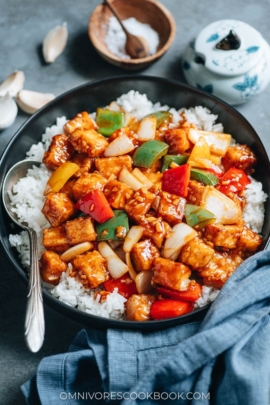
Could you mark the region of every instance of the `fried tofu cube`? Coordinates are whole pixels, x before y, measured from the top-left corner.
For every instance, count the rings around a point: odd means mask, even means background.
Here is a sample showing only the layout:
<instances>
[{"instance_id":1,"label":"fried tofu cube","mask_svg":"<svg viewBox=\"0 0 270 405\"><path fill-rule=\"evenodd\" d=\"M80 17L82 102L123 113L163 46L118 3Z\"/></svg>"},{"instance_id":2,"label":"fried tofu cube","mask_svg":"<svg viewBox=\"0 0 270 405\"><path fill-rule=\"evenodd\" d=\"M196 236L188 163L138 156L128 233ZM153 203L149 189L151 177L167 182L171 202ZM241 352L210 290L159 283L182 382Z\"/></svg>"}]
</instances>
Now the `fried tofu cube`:
<instances>
[{"instance_id":1,"label":"fried tofu cube","mask_svg":"<svg viewBox=\"0 0 270 405\"><path fill-rule=\"evenodd\" d=\"M175 262L171 260L159 257L154 259L154 263L153 270L154 274L152 278L152 282L167 287L177 290L182 291L182 282L188 279L191 275L191 270L185 264Z\"/></svg>"},{"instance_id":2,"label":"fried tofu cube","mask_svg":"<svg viewBox=\"0 0 270 405\"><path fill-rule=\"evenodd\" d=\"M97 157L103 155L108 146L108 142L105 137L101 135L96 131L92 129L87 130L75 129L75 131L70 134L69 139L75 150L81 153L85 153L90 157Z\"/></svg>"},{"instance_id":3,"label":"fried tofu cube","mask_svg":"<svg viewBox=\"0 0 270 405\"><path fill-rule=\"evenodd\" d=\"M100 189L102 192L104 187L107 182L107 180L97 172L93 172L95 173L83 173L75 183L72 189L75 200L78 200L83 197L91 191L95 189Z\"/></svg>"},{"instance_id":4,"label":"fried tofu cube","mask_svg":"<svg viewBox=\"0 0 270 405\"><path fill-rule=\"evenodd\" d=\"M70 198L64 193L50 193L47 197L44 205L41 211L53 227L57 227L63 223L75 214L76 210L75 206Z\"/></svg>"},{"instance_id":5,"label":"fried tofu cube","mask_svg":"<svg viewBox=\"0 0 270 405\"><path fill-rule=\"evenodd\" d=\"M73 192L73 187L76 181L76 179L72 179L72 180L67 181L63 187L59 190L60 193L64 193L73 201L75 200Z\"/></svg>"},{"instance_id":6,"label":"fried tofu cube","mask_svg":"<svg viewBox=\"0 0 270 405\"><path fill-rule=\"evenodd\" d=\"M143 237L150 238L158 248L161 248L163 241L165 237L171 230L171 228L168 223L167 223L160 218L150 217L143 217L138 223L144 228L143 235Z\"/></svg>"},{"instance_id":7,"label":"fried tofu cube","mask_svg":"<svg viewBox=\"0 0 270 405\"><path fill-rule=\"evenodd\" d=\"M118 181L119 180L111 180L105 185L104 189L104 193L111 207L117 209L124 209L125 206L127 202L132 196L135 192L130 187L123 183Z\"/></svg>"},{"instance_id":8,"label":"fried tofu cube","mask_svg":"<svg viewBox=\"0 0 270 405\"><path fill-rule=\"evenodd\" d=\"M44 252L42 256L40 261L41 267L40 271L41 275L43 281L51 284L56 285L59 283L62 273L66 271L67 269L67 264L63 261L61 260L59 255L57 253L48 250Z\"/></svg>"},{"instance_id":9,"label":"fried tofu cube","mask_svg":"<svg viewBox=\"0 0 270 405\"><path fill-rule=\"evenodd\" d=\"M61 226L48 228L43 229L43 241L42 239L43 246L47 249L45 250L50 250L55 252L62 253L67 250L70 246L69 242L68 241L66 233L65 228L63 225L59 225Z\"/></svg>"},{"instance_id":10,"label":"fried tofu cube","mask_svg":"<svg viewBox=\"0 0 270 405\"><path fill-rule=\"evenodd\" d=\"M95 288L109 279L109 274L105 266L106 265L106 261L101 255L98 251L87 252L87 253L76 256L73 262L74 266L77 271L81 281L84 286L91 288Z\"/></svg>"},{"instance_id":11,"label":"fried tofu cube","mask_svg":"<svg viewBox=\"0 0 270 405\"><path fill-rule=\"evenodd\" d=\"M53 136L49 149L44 153L43 161L48 170L56 170L60 166L71 158L75 151L67 136L63 134Z\"/></svg>"},{"instance_id":12,"label":"fried tofu cube","mask_svg":"<svg viewBox=\"0 0 270 405\"><path fill-rule=\"evenodd\" d=\"M64 126L64 132L68 135L69 135L77 129L81 129L85 130L92 129L96 130L97 129L97 125L87 112L83 112L79 113L72 119L67 122Z\"/></svg>"},{"instance_id":13,"label":"fried tofu cube","mask_svg":"<svg viewBox=\"0 0 270 405\"><path fill-rule=\"evenodd\" d=\"M175 195L166 192L162 192L159 194L160 200L158 210L158 215L160 216L171 225L174 225L181 222L185 212L185 208L186 202L185 198L179 197Z\"/></svg>"},{"instance_id":14,"label":"fried tofu cube","mask_svg":"<svg viewBox=\"0 0 270 405\"><path fill-rule=\"evenodd\" d=\"M245 225L239 239L239 248L242 249L246 250L249 252L255 253L259 248L262 242L262 237L252 230L246 226Z\"/></svg>"},{"instance_id":15,"label":"fried tofu cube","mask_svg":"<svg viewBox=\"0 0 270 405\"><path fill-rule=\"evenodd\" d=\"M150 209L152 204L155 199L156 195L150 192L144 187L143 187L134 193L132 197L125 206L125 210L131 218L132 218L136 221L139 221L143 215L144 216Z\"/></svg>"},{"instance_id":16,"label":"fried tofu cube","mask_svg":"<svg viewBox=\"0 0 270 405\"><path fill-rule=\"evenodd\" d=\"M243 261L239 255L235 254L230 254L226 252L219 253L215 252L212 258L204 268L196 269L200 271L200 275L203 279L203 284L209 286L219 289L221 288L230 276L235 270Z\"/></svg>"},{"instance_id":17,"label":"fried tofu cube","mask_svg":"<svg viewBox=\"0 0 270 405\"><path fill-rule=\"evenodd\" d=\"M107 179L112 175L118 176L121 171L124 167L129 171L131 172L132 170L132 160L130 156L120 156L118 157L100 158L96 159L95 164L96 168L100 173L103 176Z\"/></svg>"},{"instance_id":18,"label":"fried tofu cube","mask_svg":"<svg viewBox=\"0 0 270 405\"><path fill-rule=\"evenodd\" d=\"M95 241L96 239L96 233L94 228L93 223L90 217L86 216L87 217L80 217L70 221L67 221L64 226L67 237L68 242L72 245L75 245L83 242L87 242Z\"/></svg>"},{"instance_id":19,"label":"fried tofu cube","mask_svg":"<svg viewBox=\"0 0 270 405\"><path fill-rule=\"evenodd\" d=\"M130 321L148 321L150 318L150 313L151 307L156 298L154 295L148 294L133 294L132 296L127 299L126 306L126 319Z\"/></svg>"},{"instance_id":20,"label":"fried tofu cube","mask_svg":"<svg viewBox=\"0 0 270 405\"><path fill-rule=\"evenodd\" d=\"M187 202L190 204L197 205L199 206L202 200L203 193L205 188L203 184L194 180L190 180L189 184L188 185L188 189Z\"/></svg>"},{"instance_id":21,"label":"fried tofu cube","mask_svg":"<svg viewBox=\"0 0 270 405\"><path fill-rule=\"evenodd\" d=\"M225 155L222 159L222 163L226 171L231 167L235 167L242 170L248 174L252 174L254 171L254 167L257 161L257 159L255 155L247 145L234 145L229 147Z\"/></svg>"},{"instance_id":22,"label":"fried tofu cube","mask_svg":"<svg viewBox=\"0 0 270 405\"><path fill-rule=\"evenodd\" d=\"M169 146L169 153L174 154L182 154L186 152L187 150L191 148L191 144L189 140L187 135L187 131L183 128L176 128L174 129L168 129L165 133L165 142L170 145Z\"/></svg>"},{"instance_id":23,"label":"fried tofu cube","mask_svg":"<svg viewBox=\"0 0 270 405\"><path fill-rule=\"evenodd\" d=\"M77 178L81 176L84 173L89 173L92 168L94 165L94 159L85 154L76 152L73 156L71 160L71 161L79 166L79 170L72 176L76 178Z\"/></svg>"},{"instance_id":24,"label":"fried tofu cube","mask_svg":"<svg viewBox=\"0 0 270 405\"><path fill-rule=\"evenodd\" d=\"M131 259L134 266L137 272L151 270L155 258L160 256L159 250L157 248L151 241L150 239L146 239L133 245L130 255L131 255Z\"/></svg>"},{"instance_id":25,"label":"fried tofu cube","mask_svg":"<svg viewBox=\"0 0 270 405\"><path fill-rule=\"evenodd\" d=\"M211 260L213 256L215 251L211 247L204 243L202 239L196 237L190 241L183 246L181 250L180 255L178 260L188 266L194 269L200 268L205 266Z\"/></svg>"},{"instance_id":26,"label":"fried tofu cube","mask_svg":"<svg viewBox=\"0 0 270 405\"><path fill-rule=\"evenodd\" d=\"M218 223L216 224L210 224L205 227L204 238L207 240L212 242L214 246L224 249L236 249L238 241L243 229L243 225L223 225Z\"/></svg>"}]
</instances>

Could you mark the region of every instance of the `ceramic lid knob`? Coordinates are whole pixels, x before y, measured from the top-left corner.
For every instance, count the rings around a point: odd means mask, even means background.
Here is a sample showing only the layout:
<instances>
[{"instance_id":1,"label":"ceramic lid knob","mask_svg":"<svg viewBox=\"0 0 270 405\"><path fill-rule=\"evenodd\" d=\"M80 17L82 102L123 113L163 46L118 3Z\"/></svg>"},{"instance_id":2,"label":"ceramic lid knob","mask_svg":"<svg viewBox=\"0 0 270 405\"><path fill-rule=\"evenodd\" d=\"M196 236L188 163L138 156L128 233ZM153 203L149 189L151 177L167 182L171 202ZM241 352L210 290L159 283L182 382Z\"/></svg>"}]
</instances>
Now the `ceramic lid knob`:
<instances>
[{"instance_id":1,"label":"ceramic lid knob","mask_svg":"<svg viewBox=\"0 0 270 405\"><path fill-rule=\"evenodd\" d=\"M214 73L227 76L232 76L245 74L258 64L263 56L263 39L260 33L254 28L243 22L235 20L221 20L212 23L205 27L199 34L195 42L195 51L197 55L203 58L205 67ZM231 47L228 45L231 40ZM228 46L226 48L226 42Z\"/></svg>"}]
</instances>

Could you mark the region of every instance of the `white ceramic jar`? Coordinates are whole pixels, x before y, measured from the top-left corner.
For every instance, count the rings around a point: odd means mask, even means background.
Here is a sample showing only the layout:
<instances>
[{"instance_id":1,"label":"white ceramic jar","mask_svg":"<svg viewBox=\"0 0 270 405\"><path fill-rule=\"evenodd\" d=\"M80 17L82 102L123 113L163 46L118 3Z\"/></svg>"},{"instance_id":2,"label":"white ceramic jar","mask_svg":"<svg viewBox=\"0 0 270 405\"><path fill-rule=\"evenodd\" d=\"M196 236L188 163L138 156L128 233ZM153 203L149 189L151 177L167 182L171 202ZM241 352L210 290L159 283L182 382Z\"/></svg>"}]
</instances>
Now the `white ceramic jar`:
<instances>
[{"instance_id":1,"label":"white ceramic jar","mask_svg":"<svg viewBox=\"0 0 270 405\"><path fill-rule=\"evenodd\" d=\"M185 51L182 64L185 77L188 83L196 87L214 95L233 105L241 104L247 101L265 89L270 80L270 48L268 44L258 31L249 25L243 22L235 20L221 20L212 23L204 28L197 37L188 44Z\"/></svg>"}]
</instances>

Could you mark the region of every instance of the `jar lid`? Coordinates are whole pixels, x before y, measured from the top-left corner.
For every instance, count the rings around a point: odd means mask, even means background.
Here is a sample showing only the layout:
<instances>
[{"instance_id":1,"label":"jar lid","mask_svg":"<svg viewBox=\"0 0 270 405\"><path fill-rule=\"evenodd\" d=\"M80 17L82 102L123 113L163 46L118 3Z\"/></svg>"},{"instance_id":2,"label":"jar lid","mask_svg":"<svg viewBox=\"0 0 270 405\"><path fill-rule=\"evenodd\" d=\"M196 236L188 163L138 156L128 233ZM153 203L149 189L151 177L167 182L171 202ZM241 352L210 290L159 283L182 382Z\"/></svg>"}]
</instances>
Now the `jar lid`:
<instances>
[{"instance_id":1,"label":"jar lid","mask_svg":"<svg viewBox=\"0 0 270 405\"><path fill-rule=\"evenodd\" d=\"M259 62L263 54L262 46L263 42L261 34L251 26L243 22L236 20L219 20L208 25L200 32L195 41L195 52L204 59L204 64L206 68L215 73L230 76L245 74Z\"/></svg>"}]
</instances>

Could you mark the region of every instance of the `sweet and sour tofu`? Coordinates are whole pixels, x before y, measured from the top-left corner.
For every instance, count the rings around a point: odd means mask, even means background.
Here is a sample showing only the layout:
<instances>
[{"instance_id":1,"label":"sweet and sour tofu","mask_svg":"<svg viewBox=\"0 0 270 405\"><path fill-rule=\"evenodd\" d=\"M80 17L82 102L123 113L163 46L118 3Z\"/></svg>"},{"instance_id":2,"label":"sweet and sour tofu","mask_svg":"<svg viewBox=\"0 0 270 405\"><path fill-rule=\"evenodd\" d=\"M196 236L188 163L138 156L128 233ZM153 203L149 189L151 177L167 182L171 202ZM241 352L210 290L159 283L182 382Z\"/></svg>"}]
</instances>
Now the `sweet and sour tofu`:
<instances>
[{"instance_id":1,"label":"sweet and sour tofu","mask_svg":"<svg viewBox=\"0 0 270 405\"><path fill-rule=\"evenodd\" d=\"M242 232L240 236L238 245L240 249L243 249L251 253L255 253L259 248L262 242L262 237L256 233L246 226L244 226Z\"/></svg>"},{"instance_id":2,"label":"sweet and sour tofu","mask_svg":"<svg viewBox=\"0 0 270 405\"><path fill-rule=\"evenodd\" d=\"M160 256L159 250L157 248L151 241L150 239L146 239L133 245L130 255L131 255L131 259L134 266L137 272L151 270L155 258Z\"/></svg>"},{"instance_id":3,"label":"sweet and sour tofu","mask_svg":"<svg viewBox=\"0 0 270 405\"><path fill-rule=\"evenodd\" d=\"M143 237L148 238L150 238L158 248L161 248L163 241L166 236L171 230L171 228L169 224L164 221L160 218L150 217L146 217L137 222L144 228L143 234Z\"/></svg>"},{"instance_id":4,"label":"sweet and sour tofu","mask_svg":"<svg viewBox=\"0 0 270 405\"><path fill-rule=\"evenodd\" d=\"M191 144L189 140L187 135L187 131L183 128L177 128L175 129L168 129L165 133L165 142L170 145L169 146L169 153L174 154L182 154L186 152L191 146Z\"/></svg>"},{"instance_id":5,"label":"sweet and sour tofu","mask_svg":"<svg viewBox=\"0 0 270 405\"><path fill-rule=\"evenodd\" d=\"M215 247L221 248L225 250L228 249L236 249L241 234L243 229L243 225L223 225L218 223L216 224L210 224L205 227L204 238L207 240L212 242Z\"/></svg>"},{"instance_id":6,"label":"sweet and sour tofu","mask_svg":"<svg viewBox=\"0 0 270 405\"><path fill-rule=\"evenodd\" d=\"M91 251L93 252L88 252L84 254L78 255L73 261L74 268L77 270L77 273L80 278L83 285L90 288L95 288L109 279L109 274L105 266L107 261L101 256L99 252L95 251Z\"/></svg>"},{"instance_id":7,"label":"sweet and sour tofu","mask_svg":"<svg viewBox=\"0 0 270 405\"><path fill-rule=\"evenodd\" d=\"M188 189L187 202L190 204L197 205L199 206L202 200L203 193L205 188L203 184L194 180L190 180L189 184L188 185Z\"/></svg>"},{"instance_id":8,"label":"sweet and sour tofu","mask_svg":"<svg viewBox=\"0 0 270 405\"><path fill-rule=\"evenodd\" d=\"M69 135L75 131L75 129L81 129L85 130L92 129L96 130L97 129L97 125L95 122L86 111L79 113L72 119L67 122L64 126L64 132L68 135Z\"/></svg>"},{"instance_id":9,"label":"sweet and sour tofu","mask_svg":"<svg viewBox=\"0 0 270 405\"><path fill-rule=\"evenodd\" d=\"M64 226L67 237L68 243L70 243L70 245L75 245L84 242L88 242L96 240L96 233L94 228L93 223L90 217L86 216L87 217L80 217L70 221L67 221Z\"/></svg>"},{"instance_id":10,"label":"sweet and sour tofu","mask_svg":"<svg viewBox=\"0 0 270 405\"><path fill-rule=\"evenodd\" d=\"M61 226L48 228L43 229L43 238L42 242L45 249L60 253L62 253L67 250L70 246L70 245L67 238L65 227L64 225L59 225Z\"/></svg>"},{"instance_id":11,"label":"sweet and sour tofu","mask_svg":"<svg viewBox=\"0 0 270 405\"><path fill-rule=\"evenodd\" d=\"M192 268L195 269L205 266L211 260L213 256L215 251L209 246L202 241L199 237L196 237L190 241L183 246L180 253L179 261Z\"/></svg>"},{"instance_id":12,"label":"sweet and sour tofu","mask_svg":"<svg viewBox=\"0 0 270 405\"><path fill-rule=\"evenodd\" d=\"M154 295L148 294L134 294L130 297L129 297L126 303L126 319L130 321L146 321L150 319L150 310L152 305L156 298Z\"/></svg>"},{"instance_id":13,"label":"sweet and sour tofu","mask_svg":"<svg viewBox=\"0 0 270 405\"><path fill-rule=\"evenodd\" d=\"M72 201L67 194L63 193L50 193L47 197L44 205L41 211L43 214L53 227L57 227L66 221L75 214L76 210L75 206Z\"/></svg>"},{"instance_id":14,"label":"sweet and sour tofu","mask_svg":"<svg viewBox=\"0 0 270 405\"><path fill-rule=\"evenodd\" d=\"M59 255L56 253L52 251L47 250L43 254L40 261L41 267L40 271L43 282L44 281L48 283L56 285L59 283L62 273L66 271L67 269L67 264L63 261L61 260Z\"/></svg>"},{"instance_id":15,"label":"sweet and sour tofu","mask_svg":"<svg viewBox=\"0 0 270 405\"><path fill-rule=\"evenodd\" d=\"M235 167L242 170L248 174L249 174L253 173L255 164L256 164L257 160L255 155L247 145L234 145L229 147L225 155L222 159L222 163L226 171L231 167Z\"/></svg>"},{"instance_id":16,"label":"sweet and sour tofu","mask_svg":"<svg viewBox=\"0 0 270 405\"><path fill-rule=\"evenodd\" d=\"M52 139L51 143L48 150L44 154L43 161L48 170L55 170L64 163L70 160L75 151L72 145L69 141L67 136L63 134L58 134L60 135L55 135Z\"/></svg>"},{"instance_id":17,"label":"sweet and sour tofu","mask_svg":"<svg viewBox=\"0 0 270 405\"><path fill-rule=\"evenodd\" d=\"M107 180L97 172L93 172L95 173L86 173L82 174L79 178L74 184L72 189L75 200L78 200L83 197L91 191L95 189L99 189L102 191L104 187L107 182Z\"/></svg>"},{"instance_id":18,"label":"sweet and sour tofu","mask_svg":"<svg viewBox=\"0 0 270 405\"><path fill-rule=\"evenodd\" d=\"M163 285L161 286L172 288L172 289L182 291L182 282L188 279L191 275L191 270L185 264L175 262L171 260L159 257L154 259L154 265L152 269L154 273L152 278L152 282L158 284Z\"/></svg>"},{"instance_id":19,"label":"sweet and sour tofu","mask_svg":"<svg viewBox=\"0 0 270 405\"><path fill-rule=\"evenodd\" d=\"M185 212L185 208L186 200L183 198L166 192L162 192L159 194L160 200L158 210L158 215L160 216L171 225L174 225L181 222Z\"/></svg>"},{"instance_id":20,"label":"sweet and sour tofu","mask_svg":"<svg viewBox=\"0 0 270 405\"><path fill-rule=\"evenodd\" d=\"M94 159L85 154L76 152L73 156L71 160L71 161L79 166L79 170L72 176L76 178L77 178L81 176L84 172L85 173L91 172L90 171L94 165Z\"/></svg>"},{"instance_id":21,"label":"sweet and sour tofu","mask_svg":"<svg viewBox=\"0 0 270 405\"><path fill-rule=\"evenodd\" d=\"M132 170L132 161L131 157L127 155L128 156L123 156L104 158L99 158L95 160L95 164L96 168L100 173L103 176L107 179L112 175L118 176L121 171L124 167L129 171L131 172Z\"/></svg>"},{"instance_id":22,"label":"sweet and sour tofu","mask_svg":"<svg viewBox=\"0 0 270 405\"><path fill-rule=\"evenodd\" d=\"M130 217L136 221L140 221L141 217L145 215L150 209L152 204L155 199L156 195L150 192L144 187L143 187L134 193L132 197L125 206L125 210Z\"/></svg>"},{"instance_id":23,"label":"sweet and sour tofu","mask_svg":"<svg viewBox=\"0 0 270 405\"><path fill-rule=\"evenodd\" d=\"M69 139L75 150L81 153L85 153L90 157L97 157L103 155L108 146L108 142L105 137L101 135L93 129L86 130L76 129L70 134Z\"/></svg>"},{"instance_id":24,"label":"sweet and sour tofu","mask_svg":"<svg viewBox=\"0 0 270 405\"><path fill-rule=\"evenodd\" d=\"M117 209L124 209L125 206L128 201L132 196L135 192L130 187L123 183L118 181L119 180L111 180L105 185L104 189L104 193L111 207Z\"/></svg>"}]
</instances>

